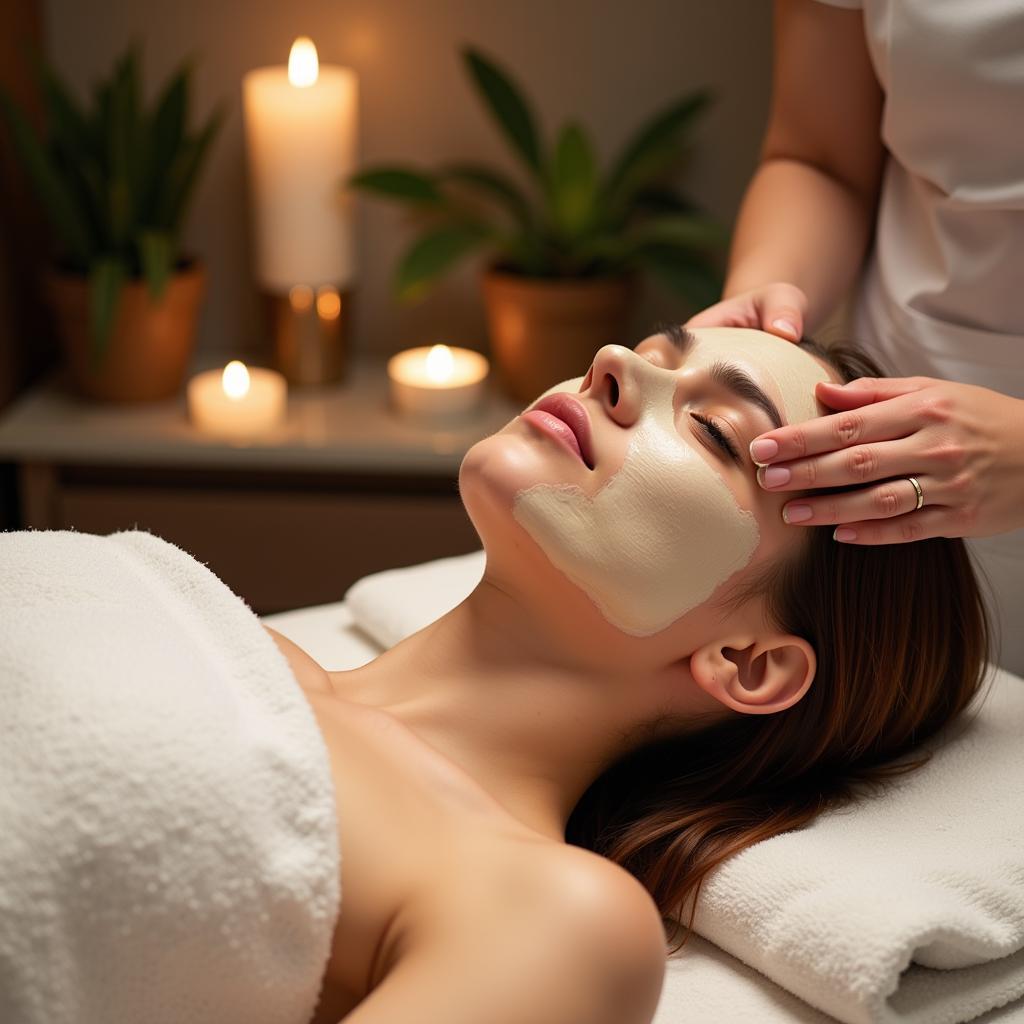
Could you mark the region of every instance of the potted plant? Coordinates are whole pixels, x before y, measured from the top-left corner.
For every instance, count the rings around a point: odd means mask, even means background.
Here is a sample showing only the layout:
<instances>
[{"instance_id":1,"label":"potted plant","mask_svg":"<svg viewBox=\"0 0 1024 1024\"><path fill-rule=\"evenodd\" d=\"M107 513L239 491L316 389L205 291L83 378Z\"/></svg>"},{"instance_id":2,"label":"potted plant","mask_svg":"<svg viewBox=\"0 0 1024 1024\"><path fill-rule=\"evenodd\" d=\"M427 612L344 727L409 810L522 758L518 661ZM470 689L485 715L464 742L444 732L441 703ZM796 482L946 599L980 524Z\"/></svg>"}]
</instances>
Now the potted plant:
<instances>
[{"instance_id":1,"label":"potted plant","mask_svg":"<svg viewBox=\"0 0 1024 1024\"><path fill-rule=\"evenodd\" d=\"M529 176L525 188L501 171L474 163L455 162L433 172L395 163L362 170L347 182L352 187L405 204L424 228L397 266L393 287L400 302L419 300L446 270L479 248L491 252L482 281L492 352L504 391L527 402L555 383L581 374L599 347L625 339L639 274L650 271L696 310L718 299L723 282L718 257L728 242L728 232L672 186L670 179L685 156L685 134L711 98L703 89L678 99L644 124L602 175L587 131L576 121L565 124L552 147L544 144L531 108L512 79L474 47L462 50L465 67L478 93Z\"/></svg>"},{"instance_id":2,"label":"potted plant","mask_svg":"<svg viewBox=\"0 0 1024 1024\"><path fill-rule=\"evenodd\" d=\"M72 384L79 393L90 398L115 401L153 400L170 396L181 387L194 346L197 317L205 286L205 273L199 262L180 253L180 231L196 179L223 117L219 108L197 132L188 130L190 69L187 63L166 84L150 112L144 108L139 86L139 58L134 45L117 62L111 78L96 84L90 109L81 108L58 75L37 58L34 64L46 110L47 136L38 140L25 115L4 91L0 97L17 153L58 237L60 253L46 282Z\"/></svg>"}]
</instances>

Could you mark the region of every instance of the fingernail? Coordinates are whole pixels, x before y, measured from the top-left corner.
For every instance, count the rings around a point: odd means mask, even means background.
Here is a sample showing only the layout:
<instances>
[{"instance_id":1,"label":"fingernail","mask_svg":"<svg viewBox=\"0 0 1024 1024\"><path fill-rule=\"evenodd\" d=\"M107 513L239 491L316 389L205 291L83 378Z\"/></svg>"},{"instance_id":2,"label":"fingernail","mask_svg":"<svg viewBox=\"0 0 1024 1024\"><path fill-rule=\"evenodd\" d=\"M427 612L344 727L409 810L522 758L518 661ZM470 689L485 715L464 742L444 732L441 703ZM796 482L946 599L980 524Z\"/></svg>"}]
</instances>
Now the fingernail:
<instances>
[{"instance_id":1,"label":"fingernail","mask_svg":"<svg viewBox=\"0 0 1024 1024\"><path fill-rule=\"evenodd\" d=\"M848 527L837 527L833 535L835 541L852 541L856 539L857 535L856 531Z\"/></svg>"},{"instance_id":2,"label":"fingernail","mask_svg":"<svg viewBox=\"0 0 1024 1024\"><path fill-rule=\"evenodd\" d=\"M789 482L791 475L790 469L774 466L770 466L759 471L762 477L762 482L765 487L770 488L784 485Z\"/></svg>"},{"instance_id":3,"label":"fingernail","mask_svg":"<svg viewBox=\"0 0 1024 1024\"><path fill-rule=\"evenodd\" d=\"M758 465L762 466L766 465L769 460L777 455L779 447L776 441L769 439L763 440L756 440L751 443L749 448L752 460Z\"/></svg>"},{"instance_id":4,"label":"fingernail","mask_svg":"<svg viewBox=\"0 0 1024 1024\"><path fill-rule=\"evenodd\" d=\"M788 320L780 318L772 321L771 326L777 329L790 334L796 337L799 333L795 325Z\"/></svg>"},{"instance_id":5,"label":"fingernail","mask_svg":"<svg viewBox=\"0 0 1024 1024\"><path fill-rule=\"evenodd\" d=\"M806 521L812 517L813 513L811 506L804 504L792 504L783 507L783 518L786 523L794 523Z\"/></svg>"}]
</instances>

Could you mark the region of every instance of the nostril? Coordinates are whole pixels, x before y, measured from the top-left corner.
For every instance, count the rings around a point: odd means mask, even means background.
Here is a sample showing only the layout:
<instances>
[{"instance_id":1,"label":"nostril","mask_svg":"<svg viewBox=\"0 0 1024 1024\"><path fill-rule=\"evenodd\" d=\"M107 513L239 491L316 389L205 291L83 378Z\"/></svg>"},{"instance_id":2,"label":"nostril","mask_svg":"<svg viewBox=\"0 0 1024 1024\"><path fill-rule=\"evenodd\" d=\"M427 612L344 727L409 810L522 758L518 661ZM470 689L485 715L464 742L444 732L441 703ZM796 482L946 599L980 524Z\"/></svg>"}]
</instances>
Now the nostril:
<instances>
[{"instance_id":1,"label":"nostril","mask_svg":"<svg viewBox=\"0 0 1024 1024\"><path fill-rule=\"evenodd\" d=\"M613 375L606 374L610 381L610 399L613 406L617 405L619 394L619 387L617 381Z\"/></svg>"}]
</instances>

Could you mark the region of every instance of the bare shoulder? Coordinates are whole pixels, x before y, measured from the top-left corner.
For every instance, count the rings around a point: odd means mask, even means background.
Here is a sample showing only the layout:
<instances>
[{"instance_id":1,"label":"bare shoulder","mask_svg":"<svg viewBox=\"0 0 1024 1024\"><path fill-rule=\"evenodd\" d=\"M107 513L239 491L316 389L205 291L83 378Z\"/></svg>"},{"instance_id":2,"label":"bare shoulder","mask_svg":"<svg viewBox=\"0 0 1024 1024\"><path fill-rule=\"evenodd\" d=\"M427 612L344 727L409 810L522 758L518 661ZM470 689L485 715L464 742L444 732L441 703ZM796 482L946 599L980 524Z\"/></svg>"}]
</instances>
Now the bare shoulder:
<instances>
[{"instance_id":1,"label":"bare shoulder","mask_svg":"<svg viewBox=\"0 0 1024 1024\"><path fill-rule=\"evenodd\" d=\"M272 628L262 625L287 659L300 686L305 690L333 692L325 669L310 655L298 645Z\"/></svg>"},{"instance_id":2,"label":"bare shoulder","mask_svg":"<svg viewBox=\"0 0 1024 1024\"><path fill-rule=\"evenodd\" d=\"M629 873L588 851L552 844L551 850L488 865L479 872L487 886L470 882L466 888L474 892L474 905L468 906L462 893L448 893L458 910L445 916L444 927L431 929L406 947L385 977L345 1022L368 1024L415 1017L422 1024L469 1024L483 1020L497 1024L648 1024L656 1011L665 975L665 938L660 916L651 897Z\"/></svg>"}]
</instances>

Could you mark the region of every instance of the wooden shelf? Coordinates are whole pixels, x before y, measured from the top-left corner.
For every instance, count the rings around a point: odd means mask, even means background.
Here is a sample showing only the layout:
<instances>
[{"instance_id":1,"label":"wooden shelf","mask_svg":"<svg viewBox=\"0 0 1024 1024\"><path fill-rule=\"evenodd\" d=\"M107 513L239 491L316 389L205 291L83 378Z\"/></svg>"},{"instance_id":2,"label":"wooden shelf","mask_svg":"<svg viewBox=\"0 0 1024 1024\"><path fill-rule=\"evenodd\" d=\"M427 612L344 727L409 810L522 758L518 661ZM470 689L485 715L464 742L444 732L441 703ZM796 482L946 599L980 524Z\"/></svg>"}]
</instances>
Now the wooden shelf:
<instances>
[{"instance_id":1,"label":"wooden shelf","mask_svg":"<svg viewBox=\"0 0 1024 1024\"><path fill-rule=\"evenodd\" d=\"M187 420L184 393L166 401L135 406L91 403L72 395L58 372L24 394L0 418L0 459L17 465L22 526L37 529L70 529L101 534L132 528L147 529L180 546L208 565L260 615L342 599L352 582L370 572L478 549L481 544L458 496L457 477L463 455L475 442L503 427L522 409L493 391L478 417L457 429L433 430L401 418L389 409L383 359L354 361L350 378L338 386L290 389L287 421L275 432L251 443L222 442L204 437Z\"/></svg>"}]
</instances>

